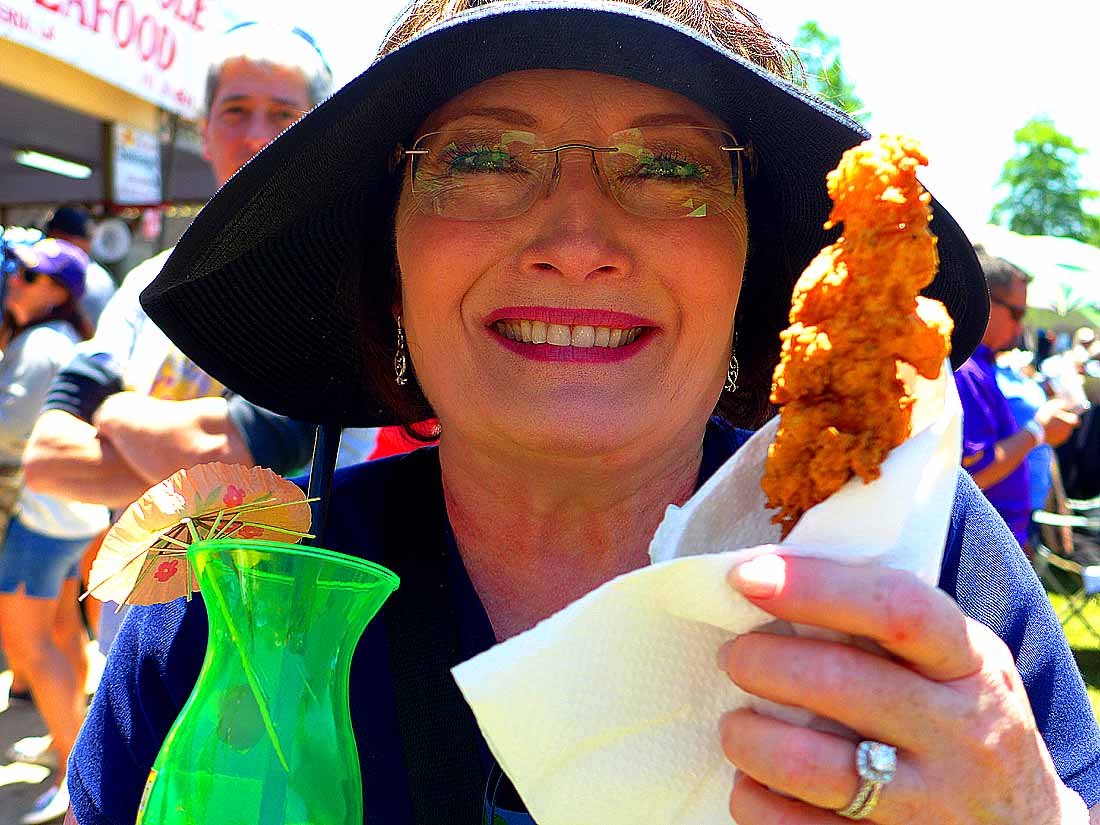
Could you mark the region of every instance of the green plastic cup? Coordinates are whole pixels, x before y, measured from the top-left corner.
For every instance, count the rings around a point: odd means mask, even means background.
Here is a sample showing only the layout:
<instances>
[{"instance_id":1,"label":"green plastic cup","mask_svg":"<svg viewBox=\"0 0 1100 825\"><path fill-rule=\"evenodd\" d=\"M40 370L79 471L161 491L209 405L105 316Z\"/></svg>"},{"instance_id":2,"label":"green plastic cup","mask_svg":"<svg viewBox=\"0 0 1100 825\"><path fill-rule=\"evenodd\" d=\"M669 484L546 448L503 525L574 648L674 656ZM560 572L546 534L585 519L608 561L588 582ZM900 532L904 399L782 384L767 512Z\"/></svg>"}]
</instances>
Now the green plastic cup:
<instances>
[{"instance_id":1,"label":"green plastic cup","mask_svg":"<svg viewBox=\"0 0 1100 825\"><path fill-rule=\"evenodd\" d=\"M210 825L278 825L282 823L360 825L362 818L361 774L348 705L348 678L355 646L370 620L399 584L396 574L376 564L319 548L284 543L231 539L195 542L187 551L205 599L209 623L209 639L204 663L194 689L156 758L140 805L136 825L171 825L201 822Z\"/></svg>"}]
</instances>

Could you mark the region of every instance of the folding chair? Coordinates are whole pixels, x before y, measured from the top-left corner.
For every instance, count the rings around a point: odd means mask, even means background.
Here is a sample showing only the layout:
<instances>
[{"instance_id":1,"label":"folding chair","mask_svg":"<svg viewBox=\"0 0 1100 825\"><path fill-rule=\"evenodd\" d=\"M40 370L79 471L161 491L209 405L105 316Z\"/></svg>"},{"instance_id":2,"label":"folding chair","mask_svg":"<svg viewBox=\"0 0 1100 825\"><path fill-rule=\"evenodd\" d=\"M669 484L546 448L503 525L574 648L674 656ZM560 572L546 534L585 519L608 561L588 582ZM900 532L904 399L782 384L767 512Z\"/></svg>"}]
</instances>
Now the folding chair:
<instances>
[{"instance_id":1,"label":"folding chair","mask_svg":"<svg viewBox=\"0 0 1100 825\"><path fill-rule=\"evenodd\" d=\"M1089 621L1083 610L1092 603L1100 603L1100 499L1076 500L1065 497L1056 462L1052 462L1052 488L1047 510L1033 512L1032 520L1038 528L1032 549L1032 561L1038 575L1048 588L1064 596L1068 604L1058 617L1064 627L1075 618L1081 622L1100 645L1100 632Z\"/></svg>"}]
</instances>

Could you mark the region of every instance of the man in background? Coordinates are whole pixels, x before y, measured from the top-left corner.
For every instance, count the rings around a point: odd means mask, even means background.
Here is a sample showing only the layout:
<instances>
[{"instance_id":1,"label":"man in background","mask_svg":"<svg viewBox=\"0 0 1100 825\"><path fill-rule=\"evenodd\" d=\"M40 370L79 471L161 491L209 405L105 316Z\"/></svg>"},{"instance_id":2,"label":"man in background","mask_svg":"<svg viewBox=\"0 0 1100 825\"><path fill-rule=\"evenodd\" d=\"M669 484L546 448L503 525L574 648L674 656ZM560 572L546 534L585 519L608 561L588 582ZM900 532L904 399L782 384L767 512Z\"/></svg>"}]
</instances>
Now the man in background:
<instances>
[{"instance_id":1,"label":"man in background","mask_svg":"<svg viewBox=\"0 0 1100 825\"><path fill-rule=\"evenodd\" d=\"M1027 287L1031 277L1007 261L990 255L981 247L975 248L987 281L991 303L989 322L981 343L970 359L954 373L963 408L963 441L962 464L1001 515L1023 548L1026 543L1032 507L1026 458L1033 448L1042 444L1057 446L1067 440L1079 421L1063 399L1051 399L1042 404L1031 419L1022 426L1018 425L1007 400L996 382L995 353L1009 348L1020 336L1027 307Z\"/></svg>"},{"instance_id":2,"label":"man in background","mask_svg":"<svg viewBox=\"0 0 1100 825\"><path fill-rule=\"evenodd\" d=\"M133 269L102 315L96 337L80 348L78 356L55 381L24 458L27 483L36 490L120 508L140 496L148 487L182 468L213 460L268 466L282 473L297 469L306 462L313 429L265 411L230 393L190 361L146 316L138 300L141 291L156 277L171 250L167 250ZM223 37L208 71L204 116L200 123L203 152L220 187L254 155L331 92L331 72L313 42L287 29L254 24L236 27Z\"/></svg>"},{"instance_id":3,"label":"man in background","mask_svg":"<svg viewBox=\"0 0 1100 825\"><path fill-rule=\"evenodd\" d=\"M35 491L118 509L138 498L146 489L182 468L213 461L265 466L287 475L307 464L315 427L269 412L226 390L175 347L140 308L139 294L157 275L172 250L166 250L134 268L102 312L95 337L78 348L77 355L53 383L24 455L25 483ZM200 124L203 152L219 187L264 147L331 92L332 72L311 38L296 30L250 23L230 30L220 41L208 69L204 115ZM69 806L64 783L43 796L23 823L58 821ZM99 643L105 653L122 617L110 608L101 613Z\"/></svg>"}]
</instances>

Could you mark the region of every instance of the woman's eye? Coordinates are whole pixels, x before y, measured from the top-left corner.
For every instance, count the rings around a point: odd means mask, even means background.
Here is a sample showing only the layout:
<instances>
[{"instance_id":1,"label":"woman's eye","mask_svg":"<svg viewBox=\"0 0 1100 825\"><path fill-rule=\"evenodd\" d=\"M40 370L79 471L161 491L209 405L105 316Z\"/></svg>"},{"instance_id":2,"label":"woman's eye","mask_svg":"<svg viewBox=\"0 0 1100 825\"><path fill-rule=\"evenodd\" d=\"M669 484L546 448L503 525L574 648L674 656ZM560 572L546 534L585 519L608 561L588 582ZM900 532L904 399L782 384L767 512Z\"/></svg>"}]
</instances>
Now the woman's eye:
<instances>
[{"instance_id":1,"label":"woman's eye","mask_svg":"<svg viewBox=\"0 0 1100 825\"><path fill-rule=\"evenodd\" d=\"M632 169L628 176L655 179L687 180L696 181L706 179L709 175L709 167L687 159L681 159L673 156L661 155L640 160L633 170Z\"/></svg>"},{"instance_id":2,"label":"woman's eye","mask_svg":"<svg viewBox=\"0 0 1100 825\"><path fill-rule=\"evenodd\" d=\"M448 170L452 172L467 172L471 173L505 171L517 171L518 166L512 156L506 150L484 147L475 147L470 149L449 149L446 156Z\"/></svg>"}]
</instances>

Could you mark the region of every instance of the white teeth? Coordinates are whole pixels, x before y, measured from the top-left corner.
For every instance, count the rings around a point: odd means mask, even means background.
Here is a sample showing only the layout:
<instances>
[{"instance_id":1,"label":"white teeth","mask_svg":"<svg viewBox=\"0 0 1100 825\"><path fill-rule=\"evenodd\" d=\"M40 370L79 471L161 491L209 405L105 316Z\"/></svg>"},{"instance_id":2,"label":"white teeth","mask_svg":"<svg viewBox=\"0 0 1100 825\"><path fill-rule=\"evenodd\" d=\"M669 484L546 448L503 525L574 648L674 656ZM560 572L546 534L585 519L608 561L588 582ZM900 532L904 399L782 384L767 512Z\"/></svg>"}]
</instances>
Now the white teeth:
<instances>
[{"instance_id":1,"label":"white teeth","mask_svg":"<svg viewBox=\"0 0 1100 825\"><path fill-rule=\"evenodd\" d=\"M562 347L571 345L571 332L570 327L563 325L551 323L547 325L547 329L546 344Z\"/></svg>"},{"instance_id":2,"label":"white teeth","mask_svg":"<svg viewBox=\"0 0 1100 825\"><path fill-rule=\"evenodd\" d=\"M583 325L579 325L572 328L571 338L571 342L574 347L589 348L593 346L595 339L595 329L591 326Z\"/></svg>"},{"instance_id":3,"label":"white teeth","mask_svg":"<svg viewBox=\"0 0 1100 825\"><path fill-rule=\"evenodd\" d=\"M497 332L508 339L531 344L544 344L561 347L570 346L581 348L601 347L606 348L614 348L624 346L633 342L641 335L643 327L636 327L628 329L586 325L573 326L521 319L523 320L500 320L494 325Z\"/></svg>"}]
</instances>

